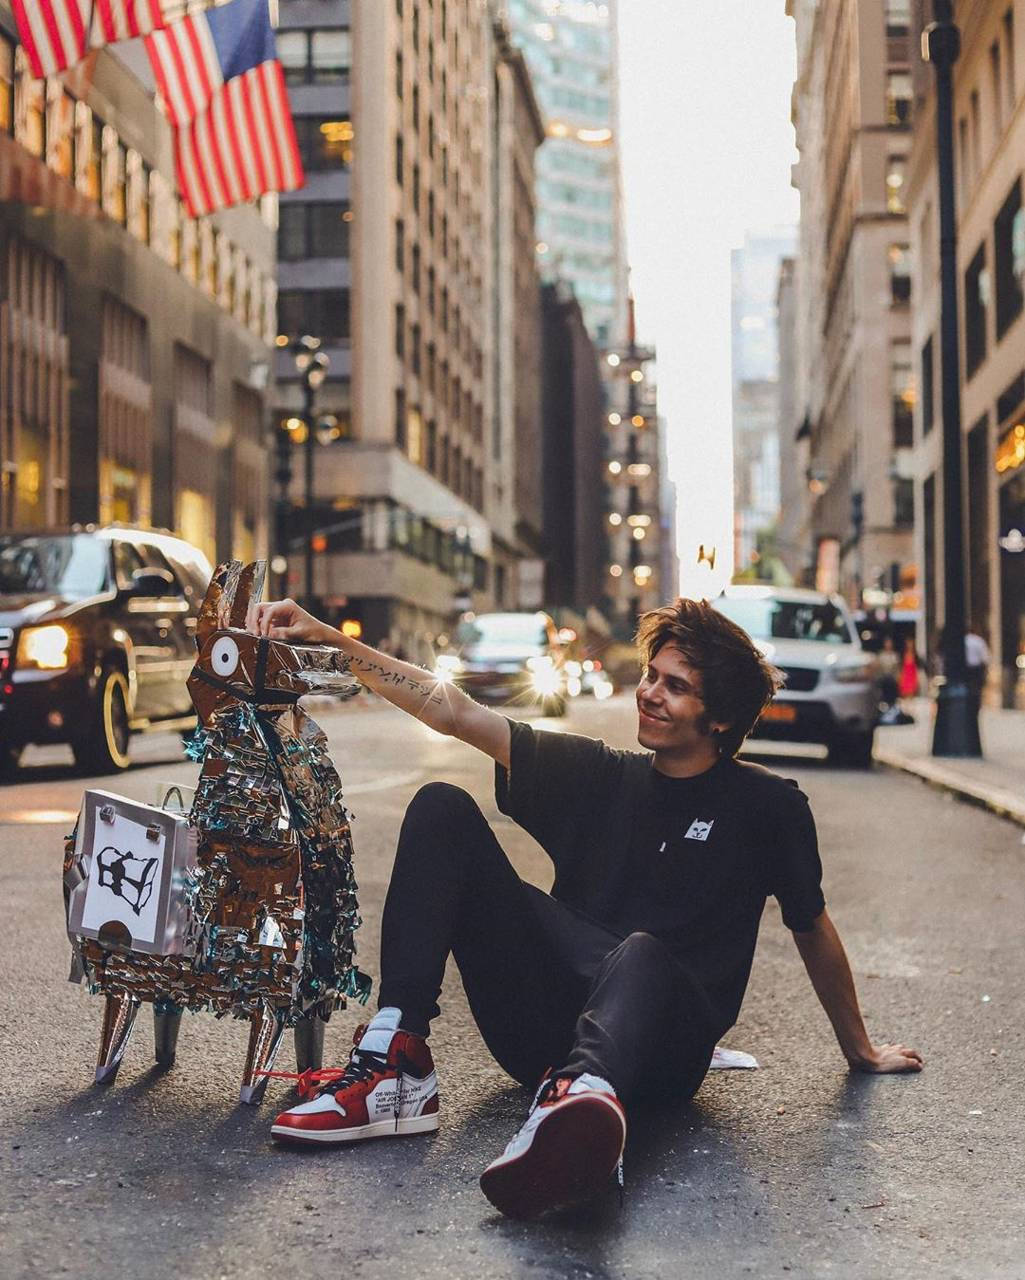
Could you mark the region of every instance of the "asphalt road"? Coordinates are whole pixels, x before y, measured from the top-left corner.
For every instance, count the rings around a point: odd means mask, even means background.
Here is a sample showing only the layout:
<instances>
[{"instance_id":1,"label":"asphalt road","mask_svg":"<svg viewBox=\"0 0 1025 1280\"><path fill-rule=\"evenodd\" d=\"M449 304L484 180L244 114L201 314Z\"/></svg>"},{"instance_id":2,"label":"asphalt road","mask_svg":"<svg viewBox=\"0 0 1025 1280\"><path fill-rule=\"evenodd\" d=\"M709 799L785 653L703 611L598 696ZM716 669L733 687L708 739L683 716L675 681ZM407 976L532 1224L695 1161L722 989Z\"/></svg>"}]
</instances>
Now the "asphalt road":
<instances>
[{"instance_id":1,"label":"asphalt road","mask_svg":"<svg viewBox=\"0 0 1025 1280\"><path fill-rule=\"evenodd\" d=\"M247 1027L230 1020L186 1016L173 1072L155 1071L148 1019L142 1015L115 1086L92 1085L102 1001L65 981L69 955L60 896L61 849L84 785L100 785L151 801L158 781L195 778L173 736L139 742L139 766L120 778L83 783L56 750L31 754L19 782L0 790L0 1066L0 1272L5 1277L194 1277L349 1276L363 1278L759 1276L1025 1277L1022 937L1025 903L1022 836L1016 828L893 772L843 773L805 756L773 761L807 790L819 823L827 900L851 956L867 1019L877 1039L904 1039L922 1049L928 1065L917 1078L849 1075L773 902L768 905L742 1020L724 1042L757 1055L759 1071L712 1074L691 1105L631 1114L623 1208L613 1193L593 1207L530 1226L500 1219L480 1194L476 1178L523 1119L527 1097L490 1062L474 1029L453 970L432 1042L441 1077L442 1127L438 1134L313 1152L278 1149L269 1141L268 1124L290 1095L275 1081L260 1109L236 1105ZM548 887L548 865L533 841L495 811L488 761L375 702L322 714L356 821L357 872L366 924L360 938L361 961L376 976L377 922L403 808L422 781L444 777L473 791L523 874ZM633 725L629 699L575 705L563 727L630 745ZM340 1061L363 1011L355 1007L336 1015L328 1029L328 1056ZM291 1066L287 1044L277 1066Z\"/></svg>"}]
</instances>

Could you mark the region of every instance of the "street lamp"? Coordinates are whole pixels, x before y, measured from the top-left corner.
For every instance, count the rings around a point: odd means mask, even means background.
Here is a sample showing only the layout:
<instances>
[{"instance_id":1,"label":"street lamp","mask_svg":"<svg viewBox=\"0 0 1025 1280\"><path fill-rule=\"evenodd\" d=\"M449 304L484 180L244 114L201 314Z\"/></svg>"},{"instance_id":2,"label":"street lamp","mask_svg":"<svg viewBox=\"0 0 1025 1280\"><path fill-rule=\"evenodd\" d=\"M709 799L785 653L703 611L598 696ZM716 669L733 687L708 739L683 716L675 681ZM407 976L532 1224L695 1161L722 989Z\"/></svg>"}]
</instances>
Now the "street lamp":
<instances>
[{"instance_id":1,"label":"street lamp","mask_svg":"<svg viewBox=\"0 0 1025 1280\"><path fill-rule=\"evenodd\" d=\"M944 543L944 617L943 648L944 680L938 691L932 755L951 757L981 757L978 709L968 687L965 651L965 592L962 497L962 436L960 414L959 357L952 103L952 68L960 53L960 31L953 21L952 0L933 0L933 21L922 33L922 55L934 66L936 90L936 128L940 238L942 420Z\"/></svg>"},{"instance_id":2,"label":"street lamp","mask_svg":"<svg viewBox=\"0 0 1025 1280\"><path fill-rule=\"evenodd\" d=\"M326 379L330 361L328 356L320 350L320 339L304 334L294 342L291 348L296 368L302 382L303 402L301 421L305 429L304 450L304 493L305 515L304 525L305 543L305 572L304 576L305 604L309 607L313 600L314 551L313 468L315 438L314 401L316 392Z\"/></svg>"}]
</instances>

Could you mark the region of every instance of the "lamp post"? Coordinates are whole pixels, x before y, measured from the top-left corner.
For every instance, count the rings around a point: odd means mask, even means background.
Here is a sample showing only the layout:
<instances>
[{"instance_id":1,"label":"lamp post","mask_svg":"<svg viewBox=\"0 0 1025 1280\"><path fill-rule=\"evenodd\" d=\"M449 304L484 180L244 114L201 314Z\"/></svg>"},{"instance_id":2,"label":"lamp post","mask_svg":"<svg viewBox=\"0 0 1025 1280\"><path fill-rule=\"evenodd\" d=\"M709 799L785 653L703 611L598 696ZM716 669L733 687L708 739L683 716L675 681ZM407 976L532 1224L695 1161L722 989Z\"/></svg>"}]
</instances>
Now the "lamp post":
<instances>
[{"instance_id":1,"label":"lamp post","mask_svg":"<svg viewBox=\"0 0 1025 1280\"><path fill-rule=\"evenodd\" d=\"M315 393L324 382L330 362L328 356L320 350L320 339L304 334L292 346L294 361L302 382L303 394L303 407L301 417L305 429L304 450L304 499L305 509L304 532L305 551L304 594L307 607L312 606L314 563L313 540L314 528L313 489L314 433L315 428L314 411Z\"/></svg>"},{"instance_id":2,"label":"lamp post","mask_svg":"<svg viewBox=\"0 0 1025 1280\"><path fill-rule=\"evenodd\" d=\"M968 687L965 653L965 587L962 498L962 436L960 414L959 356L952 102L952 68L960 53L960 32L953 20L952 0L933 0L933 21L922 34L922 57L934 65L936 92L936 129L940 239L942 432L943 454L944 576L943 682L938 691L932 750L934 756L981 757L977 707Z\"/></svg>"}]
</instances>

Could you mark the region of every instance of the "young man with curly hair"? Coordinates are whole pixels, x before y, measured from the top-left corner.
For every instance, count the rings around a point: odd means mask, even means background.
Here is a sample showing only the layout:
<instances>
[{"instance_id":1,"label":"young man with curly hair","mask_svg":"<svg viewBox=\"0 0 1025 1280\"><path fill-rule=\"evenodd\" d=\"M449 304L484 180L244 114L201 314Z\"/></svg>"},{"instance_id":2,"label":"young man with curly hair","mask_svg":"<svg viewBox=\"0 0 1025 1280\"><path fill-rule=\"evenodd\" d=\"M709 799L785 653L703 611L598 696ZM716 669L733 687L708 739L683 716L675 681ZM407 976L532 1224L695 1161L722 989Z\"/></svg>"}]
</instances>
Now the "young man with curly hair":
<instances>
[{"instance_id":1,"label":"young man with curly hair","mask_svg":"<svg viewBox=\"0 0 1025 1280\"><path fill-rule=\"evenodd\" d=\"M258 633L294 642L330 644L342 649L363 684L440 732L457 737L495 759L497 806L538 840L555 865L550 895L519 879L473 798L448 783L429 783L412 799L403 822L382 920L379 1010L367 1028L361 1028L348 1067L338 1069L315 1097L279 1115L271 1131L278 1140L333 1143L437 1128L439 1099L428 1039L449 954L456 960L474 1019L491 1054L513 1078L537 1091L526 1123L481 1176L482 1189L499 1211L524 1218L583 1201L600 1192L620 1164L626 1132L625 1105L641 1097L689 1099L704 1077L717 1041L736 1021L744 995L766 896L774 895L851 1069L872 1072L919 1071L919 1052L900 1044L874 1044L866 1033L845 951L825 909L815 829L807 799L796 785L735 756L781 679L742 630L706 602L680 600L642 616L638 639L644 663L636 694L640 751L618 750L579 734L540 732L480 705L420 669L339 634L288 600L257 606L249 623Z\"/></svg>"}]
</instances>

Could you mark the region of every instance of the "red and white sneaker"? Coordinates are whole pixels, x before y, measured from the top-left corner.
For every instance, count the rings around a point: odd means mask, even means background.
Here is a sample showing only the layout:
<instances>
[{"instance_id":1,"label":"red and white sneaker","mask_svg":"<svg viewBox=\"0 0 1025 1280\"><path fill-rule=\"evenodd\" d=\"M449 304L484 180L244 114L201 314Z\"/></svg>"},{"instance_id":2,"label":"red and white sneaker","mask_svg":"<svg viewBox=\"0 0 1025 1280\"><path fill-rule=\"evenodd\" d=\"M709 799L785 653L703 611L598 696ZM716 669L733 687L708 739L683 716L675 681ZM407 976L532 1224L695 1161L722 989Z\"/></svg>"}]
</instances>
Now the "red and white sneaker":
<instances>
[{"instance_id":1,"label":"red and white sneaker","mask_svg":"<svg viewBox=\"0 0 1025 1280\"><path fill-rule=\"evenodd\" d=\"M543 1079L525 1124L508 1144L503 1154L486 1168L479 1181L484 1194L501 1213L514 1218L534 1218L547 1211L577 1205L601 1193L620 1164L626 1136L626 1117L610 1083L588 1073L575 1078L549 1074Z\"/></svg>"},{"instance_id":2,"label":"red and white sneaker","mask_svg":"<svg viewBox=\"0 0 1025 1280\"><path fill-rule=\"evenodd\" d=\"M304 1143L341 1143L375 1137L413 1134L437 1130L439 1122L437 1079L431 1053L425 1038L399 1030L393 1033L385 1054L358 1047L367 1027L358 1027L348 1065L343 1069L311 1072L300 1078L300 1093L320 1088L316 1096L278 1115L270 1131L276 1140Z\"/></svg>"}]
</instances>

